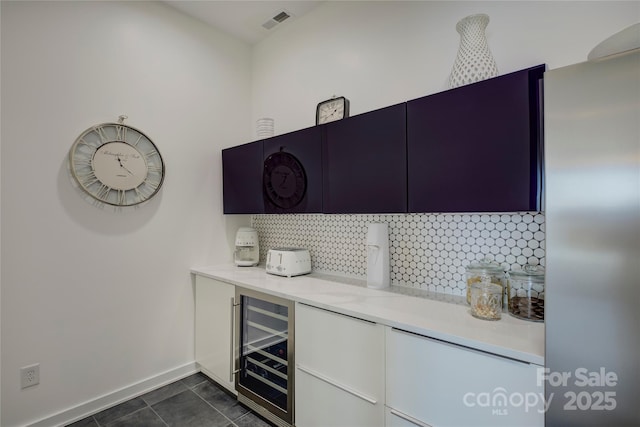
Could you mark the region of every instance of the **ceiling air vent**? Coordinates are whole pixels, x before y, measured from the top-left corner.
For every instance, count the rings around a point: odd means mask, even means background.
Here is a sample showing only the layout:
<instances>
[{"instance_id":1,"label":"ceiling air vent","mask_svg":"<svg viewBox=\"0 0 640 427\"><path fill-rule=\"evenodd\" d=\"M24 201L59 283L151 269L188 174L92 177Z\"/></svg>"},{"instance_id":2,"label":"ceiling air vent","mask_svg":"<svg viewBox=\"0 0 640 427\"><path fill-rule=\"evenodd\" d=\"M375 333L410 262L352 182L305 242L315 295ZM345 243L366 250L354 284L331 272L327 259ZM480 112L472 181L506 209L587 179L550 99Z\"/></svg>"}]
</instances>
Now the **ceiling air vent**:
<instances>
[{"instance_id":1,"label":"ceiling air vent","mask_svg":"<svg viewBox=\"0 0 640 427\"><path fill-rule=\"evenodd\" d=\"M268 29L274 28L273 27L289 18L291 15L286 12L283 10L278 13L270 19L261 25L265 28Z\"/></svg>"}]
</instances>

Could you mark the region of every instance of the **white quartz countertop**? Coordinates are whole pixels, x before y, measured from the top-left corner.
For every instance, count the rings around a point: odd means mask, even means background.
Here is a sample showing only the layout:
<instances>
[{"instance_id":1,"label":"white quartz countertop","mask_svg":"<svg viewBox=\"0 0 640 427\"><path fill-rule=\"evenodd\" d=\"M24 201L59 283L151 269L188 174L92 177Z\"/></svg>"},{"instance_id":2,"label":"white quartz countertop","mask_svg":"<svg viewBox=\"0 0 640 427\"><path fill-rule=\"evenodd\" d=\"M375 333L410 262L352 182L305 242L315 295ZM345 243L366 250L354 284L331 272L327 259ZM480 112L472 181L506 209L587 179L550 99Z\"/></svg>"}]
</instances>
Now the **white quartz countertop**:
<instances>
[{"instance_id":1,"label":"white quartz countertop","mask_svg":"<svg viewBox=\"0 0 640 427\"><path fill-rule=\"evenodd\" d=\"M329 279L323 275L312 274L288 278L267 274L263 267L238 267L234 265L219 265L191 269L192 273L235 285L367 320L441 340L538 365L544 366L544 324L517 319L504 312L500 321L485 321L471 317L467 304L460 304L385 290L370 289L346 278L342 284L339 278Z\"/></svg>"}]
</instances>

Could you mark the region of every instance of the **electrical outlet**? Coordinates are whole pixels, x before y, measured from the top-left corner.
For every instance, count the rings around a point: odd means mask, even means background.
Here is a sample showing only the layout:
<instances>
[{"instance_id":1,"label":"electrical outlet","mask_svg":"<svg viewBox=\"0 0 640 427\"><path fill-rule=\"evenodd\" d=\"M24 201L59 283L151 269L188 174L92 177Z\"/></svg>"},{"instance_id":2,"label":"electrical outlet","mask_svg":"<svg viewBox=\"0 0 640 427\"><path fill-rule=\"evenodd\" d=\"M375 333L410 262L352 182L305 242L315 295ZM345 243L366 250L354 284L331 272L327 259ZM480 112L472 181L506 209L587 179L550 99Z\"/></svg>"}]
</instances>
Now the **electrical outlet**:
<instances>
[{"instance_id":1,"label":"electrical outlet","mask_svg":"<svg viewBox=\"0 0 640 427\"><path fill-rule=\"evenodd\" d=\"M39 363L20 368L21 386L22 389L33 386L39 384Z\"/></svg>"}]
</instances>

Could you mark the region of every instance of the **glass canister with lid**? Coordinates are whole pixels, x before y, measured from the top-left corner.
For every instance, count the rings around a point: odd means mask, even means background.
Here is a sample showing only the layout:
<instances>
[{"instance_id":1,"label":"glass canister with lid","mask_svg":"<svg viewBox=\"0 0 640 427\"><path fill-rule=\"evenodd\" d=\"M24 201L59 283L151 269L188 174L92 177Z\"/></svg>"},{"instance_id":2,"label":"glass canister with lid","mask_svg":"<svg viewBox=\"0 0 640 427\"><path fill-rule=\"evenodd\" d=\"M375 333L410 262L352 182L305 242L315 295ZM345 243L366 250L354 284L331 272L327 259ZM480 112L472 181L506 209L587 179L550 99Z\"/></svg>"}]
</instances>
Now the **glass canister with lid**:
<instances>
[{"instance_id":1,"label":"glass canister with lid","mask_svg":"<svg viewBox=\"0 0 640 427\"><path fill-rule=\"evenodd\" d=\"M471 286L475 283L479 283L485 281L499 285L503 290L505 287L505 273L500 264L489 259L486 258L470 264L466 267L467 297L467 303L471 305Z\"/></svg>"},{"instance_id":2,"label":"glass canister with lid","mask_svg":"<svg viewBox=\"0 0 640 427\"><path fill-rule=\"evenodd\" d=\"M485 276L481 282L474 283L470 286L471 294L471 312L472 316L485 320L500 320L503 306L503 287L495 283L491 282L489 277Z\"/></svg>"},{"instance_id":3,"label":"glass canister with lid","mask_svg":"<svg viewBox=\"0 0 640 427\"><path fill-rule=\"evenodd\" d=\"M523 269L515 269L510 272L508 282L508 310L511 316L526 320L540 322L544 321L544 298L545 272L543 266L525 265Z\"/></svg>"}]
</instances>

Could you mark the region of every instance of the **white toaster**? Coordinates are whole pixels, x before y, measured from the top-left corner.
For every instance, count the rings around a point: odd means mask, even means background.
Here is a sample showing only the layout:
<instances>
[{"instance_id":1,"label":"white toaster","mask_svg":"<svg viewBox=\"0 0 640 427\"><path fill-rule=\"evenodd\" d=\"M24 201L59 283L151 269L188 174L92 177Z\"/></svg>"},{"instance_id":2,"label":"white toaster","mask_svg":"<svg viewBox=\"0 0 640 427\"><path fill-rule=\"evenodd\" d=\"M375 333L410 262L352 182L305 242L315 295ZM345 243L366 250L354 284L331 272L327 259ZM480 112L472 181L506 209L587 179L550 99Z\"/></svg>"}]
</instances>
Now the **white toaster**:
<instances>
[{"instance_id":1,"label":"white toaster","mask_svg":"<svg viewBox=\"0 0 640 427\"><path fill-rule=\"evenodd\" d=\"M270 274L289 277L306 274L311 272L311 262L309 250L300 248L284 248L274 248L269 250L266 259L266 272Z\"/></svg>"}]
</instances>

